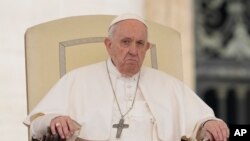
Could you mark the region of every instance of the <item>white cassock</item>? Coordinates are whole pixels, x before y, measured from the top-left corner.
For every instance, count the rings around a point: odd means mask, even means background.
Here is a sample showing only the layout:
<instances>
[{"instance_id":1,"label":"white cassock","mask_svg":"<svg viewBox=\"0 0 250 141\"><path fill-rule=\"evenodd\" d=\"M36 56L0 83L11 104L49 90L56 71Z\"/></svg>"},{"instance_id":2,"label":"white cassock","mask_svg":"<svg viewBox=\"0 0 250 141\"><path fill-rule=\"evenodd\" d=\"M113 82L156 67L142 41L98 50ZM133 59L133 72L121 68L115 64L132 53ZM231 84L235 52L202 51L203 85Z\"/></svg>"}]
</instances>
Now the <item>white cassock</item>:
<instances>
[{"instance_id":1,"label":"white cassock","mask_svg":"<svg viewBox=\"0 0 250 141\"><path fill-rule=\"evenodd\" d=\"M139 73L130 78L123 77L114 66L109 58L108 63L112 84L123 114L131 107L136 89L136 94L135 104L132 109L125 117L125 122L129 127L123 129L120 139L116 139L116 135L117 129L111 126L118 123L121 117L116 103L107 71L105 62L103 62L74 70L68 73L57 83L34 109L29 115L24 122L27 125L31 125L31 132L35 138L41 138L46 131L46 127L49 126L50 120L56 116L61 115L67 115L80 124L81 128L77 134L78 138L80 138L84 141L180 141L183 136L195 140L196 134L198 129L203 122L210 119L215 119L213 111L190 89L180 81L164 73L154 69L148 68L142 68L140 74L139 86L137 90L136 85L138 79ZM46 115L37 118L31 122L31 118L35 115L41 113Z\"/></svg>"}]
</instances>

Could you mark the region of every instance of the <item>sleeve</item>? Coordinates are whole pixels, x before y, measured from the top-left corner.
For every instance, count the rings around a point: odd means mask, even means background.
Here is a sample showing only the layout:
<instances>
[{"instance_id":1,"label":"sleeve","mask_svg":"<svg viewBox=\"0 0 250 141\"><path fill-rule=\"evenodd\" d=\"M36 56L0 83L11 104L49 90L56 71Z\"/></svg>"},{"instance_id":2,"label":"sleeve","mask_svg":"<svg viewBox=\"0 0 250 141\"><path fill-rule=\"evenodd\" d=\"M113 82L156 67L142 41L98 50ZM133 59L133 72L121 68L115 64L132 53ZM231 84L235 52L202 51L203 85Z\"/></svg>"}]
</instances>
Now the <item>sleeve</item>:
<instances>
[{"instance_id":1,"label":"sleeve","mask_svg":"<svg viewBox=\"0 0 250 141\"><path fill-rule=\"evenodd\" d=\"M69 101L68 103L69 97L70 91L69 91L73 80L71 75L72 74L68 73L57 82L52 88L44 97L38 104L31 112L26 118L23 123L29 127L32 121L33 120L40 115L52 114L63 115L67 115L68 111Z\"/></svg>"},{"instance_id":2,"label":"sleeve","mask_svg":"<svg viewBox=\"0 0 250 141\"><path fill-rule=\"evenodd\" d=\"M183 92L179 92L178 99L180 99L181 106L180 111L182 116L182 120L184 124L184 129L182 134L188 138L192 140L196 140L197 133L202 125L202 124L208 120L217 120L212 109L192 90L184 84L181 81L180 90Z\"/></svg>"},{"instance_id":3,"label":"sleeve","mask_svg":"<svg viewBox=\"0 0 250 141\"><path fill-rule=\"evenodd\" d=\"M50 121L54 118L58 116L61 116L57 114L48 114L38 117L32 121L31 125L30 126L30 130L31 134L34 139L38 139L41 140L43 136L44 135L45 135L47 131L47 127L51 126L50 125Z\"/></svg>"}]
</instances>

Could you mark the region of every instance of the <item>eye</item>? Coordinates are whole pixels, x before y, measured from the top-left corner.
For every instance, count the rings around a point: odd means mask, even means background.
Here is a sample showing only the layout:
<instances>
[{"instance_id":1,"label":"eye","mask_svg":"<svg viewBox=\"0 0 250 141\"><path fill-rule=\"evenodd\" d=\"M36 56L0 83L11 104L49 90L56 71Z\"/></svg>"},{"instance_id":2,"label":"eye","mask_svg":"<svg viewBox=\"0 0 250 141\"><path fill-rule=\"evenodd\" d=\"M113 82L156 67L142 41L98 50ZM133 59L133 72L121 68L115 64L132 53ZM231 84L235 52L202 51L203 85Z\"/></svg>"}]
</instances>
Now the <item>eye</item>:
<instances>
[{"instance_id":1,"label":"eye","mask_svg":"<svg viewBox=\"0 0 250 141\"><path fill-rule=\"evenodd\" d=\"M142 47L144 47L145 43L144 41L138 41L137 44L137 46Z\"/></svg>"},{"instance_id":2,"label":"eye","mask_svg":"<svg viewBox=\"0 0 250 141\"><path fill-rule=\"evenodd\" d=\"M125 46L129 46L131 42L129 39L125 39L121 41L122 45Z\"/></svg>"}]
</instances>

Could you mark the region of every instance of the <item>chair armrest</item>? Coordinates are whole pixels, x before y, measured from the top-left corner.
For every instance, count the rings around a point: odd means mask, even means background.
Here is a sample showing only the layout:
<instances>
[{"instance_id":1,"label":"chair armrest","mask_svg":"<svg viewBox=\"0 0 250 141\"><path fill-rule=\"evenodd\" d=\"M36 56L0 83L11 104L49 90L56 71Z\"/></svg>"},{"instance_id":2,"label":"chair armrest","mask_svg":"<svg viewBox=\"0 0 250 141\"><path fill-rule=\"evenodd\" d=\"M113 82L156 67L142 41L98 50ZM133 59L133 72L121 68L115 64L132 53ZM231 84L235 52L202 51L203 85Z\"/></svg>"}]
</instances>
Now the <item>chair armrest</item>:
<instances>
[{"instance_id":1,"label":"chair armrest","mask_svg":"<svg viewBox=\"0 0 250 141\"><path fill-rule=\"evenodd\" d=\"M47 129L47 131L45 135L43 135L42 141L66 141L66 139L61 139L58 133L57 133L53 135L49 126ZM40 140L36 139L32 138L32 141L38 141Z\"/></svg>"}]
</instances>

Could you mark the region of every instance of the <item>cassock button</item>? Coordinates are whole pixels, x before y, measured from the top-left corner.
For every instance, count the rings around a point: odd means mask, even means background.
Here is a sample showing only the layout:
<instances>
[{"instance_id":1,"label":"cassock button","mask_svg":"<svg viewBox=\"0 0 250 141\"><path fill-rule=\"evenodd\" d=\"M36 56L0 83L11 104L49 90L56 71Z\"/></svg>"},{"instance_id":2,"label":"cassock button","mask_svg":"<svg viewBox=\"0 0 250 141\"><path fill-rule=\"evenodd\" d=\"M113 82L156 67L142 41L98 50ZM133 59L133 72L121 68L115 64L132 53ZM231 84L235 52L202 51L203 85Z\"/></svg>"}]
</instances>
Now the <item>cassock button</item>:
<instances>
[{"instance_id":1,"label":"cassock button","mask_svg":"<svg viewBox=\"0 0 250 141\"><path fill-rule=\"evenodd\" d=\"M129 98L129 101L132 101L133 99L133 97L131 95Z\"/></svg>"}]
</instances>

